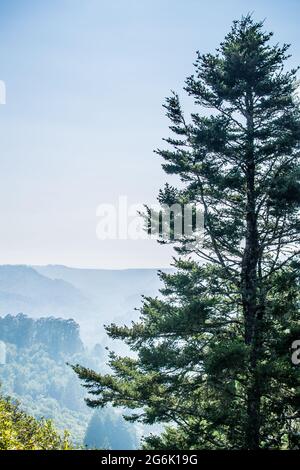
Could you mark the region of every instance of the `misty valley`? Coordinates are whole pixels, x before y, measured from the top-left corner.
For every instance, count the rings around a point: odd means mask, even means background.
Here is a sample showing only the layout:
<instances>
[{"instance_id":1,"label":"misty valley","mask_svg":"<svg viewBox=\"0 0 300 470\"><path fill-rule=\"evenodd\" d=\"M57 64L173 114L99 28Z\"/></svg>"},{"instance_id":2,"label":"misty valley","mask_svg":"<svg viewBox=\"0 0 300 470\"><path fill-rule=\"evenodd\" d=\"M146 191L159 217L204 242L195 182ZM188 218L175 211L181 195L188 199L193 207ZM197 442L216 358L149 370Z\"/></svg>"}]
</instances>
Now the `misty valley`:
<instances>
[{"instance_id":1,"label":"misty valley","mask_svg":"<svg viewBox=\"0 0 300 470\"><path fill-rule=\"evenodd\" d=\"M48 266L35 268L24 266L0 266L0 342L5 345L5 359L0 366L1 395L7 395L18 401L24 410L34 417L51 419L59 431L69 430L71 442L80 447L110 449L133 449L137 447L139 439L145 431L142 426L129 423L123 419L121 411L110 408L93 410L86 405L84 399L87 394L76 375L68 364L80 364L99 372L107 371L107 347L109 343L102 325L111 321L124 322L133 314L142 291L154 294L158 294L158 282L155 270L137 270L115 271L72 269L61 266ZM112 297L111 292L117 283L118 289Z\"/></svg>"}]
</instances>

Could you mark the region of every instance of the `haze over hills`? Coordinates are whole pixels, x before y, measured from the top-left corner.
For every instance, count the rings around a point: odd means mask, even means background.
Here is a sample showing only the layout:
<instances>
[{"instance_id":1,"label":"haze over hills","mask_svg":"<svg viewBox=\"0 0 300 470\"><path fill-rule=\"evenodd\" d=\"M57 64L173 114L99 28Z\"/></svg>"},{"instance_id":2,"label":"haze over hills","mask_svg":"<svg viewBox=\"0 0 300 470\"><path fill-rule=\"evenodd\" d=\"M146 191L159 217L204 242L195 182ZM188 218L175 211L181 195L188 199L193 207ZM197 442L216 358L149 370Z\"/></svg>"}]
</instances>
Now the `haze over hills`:
<instances>
[{"instance_id":1,"label":"haze over hills","mask_svg":"<svg viewBox=\"0 0 300 470\"><path fill-rule=\"evenodd\" d=\"M1 265L0 270L0 315L24 313L33 317L50 316L74 319L80 326L81 336L85 343L91 345L97 342L106 343L107 339L102 326L115 320L119 323L127 323L135 319L139 315L135 309L141 305L141 295L157 295L161 286L156 269L138 269L116 270L90 269L71 268L59 265L39 266L9 265Z\"/></svg>"},{"instance_id":2,"label":"haze over hills","mask_svg":"<svg viewBox=\"0 0 300 470\"><path fill-rule=\"evenodd\" d=\"M0 314L25 312L33 316L49 315L52 311L57 316L65 316L78 309L82 309L86 305L88 301L81 292L69 283L63 280L52 280L41 274L31 267L20 265L2 265L0 268Z\"/></svg>"},{"instance_id":3,"label":"haze over hills","mask_svg":"<svg viewBox=\"0 0 300 470\"><path fill-rule=\"evenodd\" d=\"M21 402L23 409L36 418L42 417L53 419L58 430L69 429L75 445L82 445L86 435L91 437L91 427L100 439L106 436L107 429L112 429L110 446L124 445L130 449L137 444L137 437L150 432L152 428L126 424L118 413L111 409L100 415L93 415L91 410L85 405L84 398L87 393L72 370L66 363L79 363L103 373L108 372L106 345L120 354L127 352L126 345L111 341L105 334L103 324L113 321L120 323L129 323L139 314L134 309L141 304L141 295L158 294L160 283L156 270L142 269L115 271L70 268L63 266L48 266L0 265L0 341L5 343L5 360L0 369L0 382L3 392ZM120 433L115 431L123 428L123 436L127 439L126 444L119 443ZM93 440L85 442L93 447Z\"/></svg>"}]
</instances>

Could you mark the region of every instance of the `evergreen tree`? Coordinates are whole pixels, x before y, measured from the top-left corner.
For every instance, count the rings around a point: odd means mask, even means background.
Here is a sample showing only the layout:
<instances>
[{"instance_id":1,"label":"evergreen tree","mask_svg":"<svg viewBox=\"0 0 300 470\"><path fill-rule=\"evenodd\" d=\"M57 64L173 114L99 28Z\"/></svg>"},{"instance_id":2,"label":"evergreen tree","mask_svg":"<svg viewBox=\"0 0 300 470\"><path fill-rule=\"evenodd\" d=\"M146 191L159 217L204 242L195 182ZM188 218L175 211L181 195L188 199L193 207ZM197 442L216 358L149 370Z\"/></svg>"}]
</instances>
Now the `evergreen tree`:
<instances>
[{"instance_id":1,"label":"evergreen tree","mask_svg":"<svg viewBox=\"0 0 300 470\"><path fill-rule=\"evenodd\" d=\"M85 436L84 441L85 446L91 449L110 449L110 445L107 438L106 433L107 435L107 430L105 426L104 420L100 413L96 411L93 414L89 422L86 432Z\"/></svg>"},{"instance_id":2,"label":"evergreen tree","mask_svg":"<svg viewBox=\"0 0 300 470\"><path fill-rule=\"evenodd\" d=\"M130 450L135 449L136 441L135 430L125 422L121 415L117 415L113 410L100 411L96 410L93 415L88 425L84 441L85 445L89 448L94 449Z\"/></svg>"},{"instance_id":3,"label":"evergreen tree","mask_svg":"<svg viewBox=\"0 0 300 470\"><path fill-rule=\"evenodd\" d=\"M164 160L163 167L167 174L180 176L183 188L173 190L168 186L160 192L159 201L167 203L200 203L203 208L205 224L203 239L191 247L184 238L175 244L179 256L174 262L176 274L161 273L163 298L145 298L139 322L126 326L111 325L106 329L111 337L124 340L135 353L134 357L119 357L111 352L110 363L114 373L102 375L79 366L74 368L93 396L88 400L89 406L102 407L110 403L135 410L129 419L151 423L168 423L162 436L151 436L145 440L145 447L186 449L217 448L291 448L299 444L300 418L299 410L300 396L299 371L291 362L291 346L294 339L300 338L299 315L299 205L300 199L299 168L300 116L297 94L296 70L285 70L289 45L272 45L272 34L264 32L263 25L248 16L235 23L215 54L198 54L195 66L195 74L187 79L185 90L193 99L196 108L187 121L182 110L178 95L173 93L165 105L173 136L166 139L169 147L157 152Z\"/></svg>"}]
</instances>

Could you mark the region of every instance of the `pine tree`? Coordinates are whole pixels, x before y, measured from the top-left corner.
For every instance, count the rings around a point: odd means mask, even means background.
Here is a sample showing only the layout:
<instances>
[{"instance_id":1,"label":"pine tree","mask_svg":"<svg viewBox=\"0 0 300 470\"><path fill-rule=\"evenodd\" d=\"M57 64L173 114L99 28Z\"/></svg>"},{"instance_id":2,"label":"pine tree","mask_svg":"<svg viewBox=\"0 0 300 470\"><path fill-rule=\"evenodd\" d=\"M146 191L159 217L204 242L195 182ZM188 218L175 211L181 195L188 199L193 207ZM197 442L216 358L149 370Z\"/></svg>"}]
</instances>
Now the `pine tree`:
<instances>
[{"instance_id":1,"label":"pine tree","mask_svg":"<svg viewBox=\"0 0 300 470\"><path fill-rule=\"evenodd\" d=\"M107 437L107 429L103 418L99 412L95 411L91 418L89 423L85 434L84 443L87 448L96 449L111 449Z\"/></svg>"},{"instance_id":2,"label":"pine tree","mask_svg":"<svg viewBox=\"0 0 300 470\"><path fill-rule=\"evenodd\" d=\"M87 447L91 449L101 449L124 450L130 450L134 449L136 442L135 430L132 425L131 428L124 420L122 416L116 413L113 410L109 409L105 411L96 410L91 418L86 431L84 442Z\"/></svg>"},{"instance_id":3,"label":"pine tree","mask_svg":"<svg viewBox=\"0 0 300 470\"><path fill-rule=\"evenodd\" d=\"M297 95L296 70L286 71L289 45L272 45L272 33L266 33L262 24L247 16L235 22L215 54L197 54L194 75L187 78L185 90L193 99L195 110L187 121L176 93L166 100L165 107L173 136L166 139L169 148L156 151L164 160L163 168L167 174L180 176L183 188L173 190L168 186L160 192L160 201L170 205L170 193L177 203L200 203L203 208L205 224L203 240L192 247L183 239L177 242L176 273L159 273L164 285L161 298L145 298L139 322L126 326L111 325L106 329L111 337L125 341L135 353L134 357L119 357L111 352L110 361L113 373L104 376L76 365L75 370L93 395L88 402L91 406L102 407L109 403L134 410L129 418L147 423L166 422L166 431L161 435L147 438L144 445L149 448L220 449L292 448L299 445L300 419L300 386L298 369L291 361L292 340L300 338L299 315L299 209L300 195L299 174L300 111Z\"/></svg>"}]
</instances>

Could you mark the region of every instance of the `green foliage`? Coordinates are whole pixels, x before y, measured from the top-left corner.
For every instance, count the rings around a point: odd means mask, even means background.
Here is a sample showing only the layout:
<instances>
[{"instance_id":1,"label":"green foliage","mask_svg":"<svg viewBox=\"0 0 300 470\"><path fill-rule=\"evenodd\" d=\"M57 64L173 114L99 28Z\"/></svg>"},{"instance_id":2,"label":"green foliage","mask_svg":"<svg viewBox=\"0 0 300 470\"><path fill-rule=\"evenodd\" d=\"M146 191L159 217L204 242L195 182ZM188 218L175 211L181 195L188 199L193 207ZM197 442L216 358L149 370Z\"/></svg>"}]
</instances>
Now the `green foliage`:
<instances>
[{"instance_id":1,"label":"green foliage","mask_svg":"<svg viewBox=\"0 0 300 470\"><path fill-rule=\"evenodd\" d=\"M1 366L0 375L3 391L18 400L26 411L37 418L44 417L51 419L59 430L66 429L70 430L71 439L78 445L82 445L83 439L87 424L91 414L89 409L84 405L84 393L77 378L66 364L66 359L80 360L86 362L86 357L80 354L60 358L60 360L55 360L39 345L34 344L30 347L18 349L15 345L6 343L7 361L5 365Z\"/></svg>"},{"instance_id":2,"label":"green foliage","mask_svg":"<svg viewBox=\"0 0 300 470\"><path fill-rule=\"evenodd\" d=\"M91 413L84 403L84 393L75 375L65 362L69 360L79 360L94 367L99 366L100 356L98 362L84 350L79 335L78 326L74 321L51 318L44 318L35 320L21 314L16 316L8 315L0 319L0 339L6 343L6 363L0 366L0 379L4 393L12 397L22 404L22 409L36 418L45 417L52 420L60 431L66 429L70 430L70 439L77 445L82 445L85 432Z\"/></svg>"},{"instance_id":3,"label":"green foliage","mask_svg":"<svg viewBox=\"0 0 300 470\"><path fill-rule=\"evenodd\" d=\"M285 63L288 57L288 46L272 45L272 34L264 32L262 25L248 16L235 23L215 54L198 54L193 75L187 79L185 89L194 102L196 110L189 119L185 117L177 94L173 93L165 105L172 135L166 139L169 148L156 151L164 160L163 168L167 174L179 175L182 184L180 190L167 185L159 194L159 201L166 204L188 202L202 204L205 226L203 238L192 246L184 240L175 240L175 247L181 258L174 260L175 274L159 273L163 284L160 298L145 298L139 321L127 326L110 325L107 330L111 338L124 340L133 352L133 357L110 356L111 374L102 374L78 365L73 367L91 394L87 404L93 407L112 405L135 410L126 418L150 424L168 423L161 436L150 436L144 440L145 447L159 449L225 449L292 448L299 443L300 428L299 405L300 373L291 361L291 344L299 332L299 204L300 200L299 171L300 117L296 70L285 71Z\"/></svg>"},{"instance_id":4,"label":"green foliage","mask_svg":"<svg viewBox=\"0 0 300 470\"><path fill-rule=\"evenodd\" d=\"M44 417L54 423L56 428L61 432L68 428L70 435L70 440L77 446L83 447L86 431L92 416L92 412L84 402L84 392L77 377L72 370L65 362L70 361L79 361L91 367L101 367L103 361L102 356L103 352L101 346L97 344L91 352L85 351L80 340L78 326L71 320L66 320L51 318L46 318L34 320L21 314L16 316L8 315L0 320L0 340L5 341L6 357L6 362L0 366L0 378L4 392L22 404L22 409L30 415L38 419ZM127 448L132 448L135 444L135 431L132 424L129 429L121 416L116 415L112 409L103 414L102 420L105 432L108 437L107 446L113 449L119 445L123 445ZM105 436L95 430L94 437L99 445L104 446Z\"/></svg>"},{"instance_id":5,"label":"green foliage","mask_svg":"<svg viewBox=\"0 0 300 470\"><path fill-rule=\"evenodd\" d=\"M71 450L72 446L69 440L67 431L61 436L54 428L51 420L37 420L22 411L17 404L15 404L9 399L1 397L0 400L0 450Z\"/></svg>"}]
</instances>

